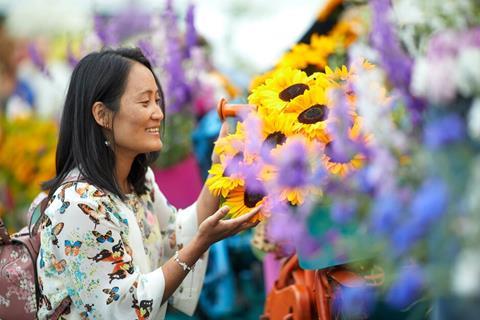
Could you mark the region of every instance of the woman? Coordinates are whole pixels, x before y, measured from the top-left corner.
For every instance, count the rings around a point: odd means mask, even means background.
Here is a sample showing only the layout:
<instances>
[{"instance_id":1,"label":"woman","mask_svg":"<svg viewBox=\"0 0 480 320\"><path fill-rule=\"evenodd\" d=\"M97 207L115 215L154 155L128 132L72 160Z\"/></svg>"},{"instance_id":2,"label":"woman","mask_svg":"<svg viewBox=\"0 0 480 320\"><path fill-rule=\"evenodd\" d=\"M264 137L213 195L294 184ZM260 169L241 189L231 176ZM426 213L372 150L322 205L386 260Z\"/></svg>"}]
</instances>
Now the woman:
<instances>
[{"instance_id":1,"label":"woman","mask_svg":"<svg viewBox=\"0 0 480 320\"><path fill-rule=\"evenodd\" d=\"M204 254L211 244L255 225L248 221L257 213L258 209L236 219L222 220L229 208L218 209L218 200L205 187L194 205L179 211L170 206L156 184L150 167L162 145L160 134L164 117L164 101L161 87L148 61L138 49L118 49L89 54L79 62L72 74L63 112L56 158L56 177L44 185L49 191L49 201L42 224L40 254L37 264L38 276L42 294L38 317L43 320L55 313L66 318L125 319L160 319L164 318L167 299L186 313L193 313L198 297L206 266Z\"/></svg>"}]
</instances>

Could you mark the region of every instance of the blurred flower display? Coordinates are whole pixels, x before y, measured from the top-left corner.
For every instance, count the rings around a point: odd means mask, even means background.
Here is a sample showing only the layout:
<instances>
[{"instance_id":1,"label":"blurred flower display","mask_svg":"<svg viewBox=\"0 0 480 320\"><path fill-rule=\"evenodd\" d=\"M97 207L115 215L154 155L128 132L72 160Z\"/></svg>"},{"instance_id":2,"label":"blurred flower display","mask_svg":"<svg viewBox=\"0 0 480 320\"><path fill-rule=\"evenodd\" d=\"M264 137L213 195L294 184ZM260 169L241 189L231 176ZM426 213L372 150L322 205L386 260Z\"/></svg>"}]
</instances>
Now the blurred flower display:
<instances>
[{"instance_id":1,"label":"blurred flower display","mask_svg":"<svg viewBox=\"0 0 480 320\"><path fill-rule=\"evenodd\" d=\"M0 191L2 199L0 203L0 213L7 226L12 230L17 230L27 223L25 214L30 203L41 190L41 183L53 177L55 173L55 155L57 136L57 126L53 121L43 120L31 117L8 120L4 119L0 120Z\"/></svg>"},{"instance_id":2,"label":"blurred flower display","mask_svg":"<svg viewBox=\"0 0 480 320\"><path fill-rule=\"evenodd\" d=\"M478 124L480 67L478 68L480 9L478 1L456 1L449 3L448 13L441 1L371 0L366 6L354 1L345 1L343 5L353 7L358 16L354 21L365 28L359 33L344 33L339 39L337 30L349 30L342 18L327 36L312 36L310 44L299 44L279 62L277 68L253 80L249 103L257 106L257 110L241 117L234 134L226 138L234 148L228 148L221 141L217 145L224 169L216 171L227 183L210 184L210 188L225 197L226 203L238 208L228 197L243 198L243 210L233 210L234 216L262 203L270 239L303 257L305 265L318 268L359 259L375 257L392 277L382 289L385 301L395 308L405 309L423 297L435 298L452 295L479 295L480 283L467 286L456 270L479 271L476 265L466 266L466 259L472 260L480 235L478 224L479 204L478 171L479 155ZM346 302L367 295L358 290L344 293ZM350 310L354 317L369 310L372 302L364 301L364 308ZM342 67L329 58L339 54L348 67ZM241 187L230 190L234 178ZM320 47L312 58L309 52ZM318 41L323 41L321 46L314 45ZM282 68L286 63L293 68Z\"/></svg>"}]
</instances>

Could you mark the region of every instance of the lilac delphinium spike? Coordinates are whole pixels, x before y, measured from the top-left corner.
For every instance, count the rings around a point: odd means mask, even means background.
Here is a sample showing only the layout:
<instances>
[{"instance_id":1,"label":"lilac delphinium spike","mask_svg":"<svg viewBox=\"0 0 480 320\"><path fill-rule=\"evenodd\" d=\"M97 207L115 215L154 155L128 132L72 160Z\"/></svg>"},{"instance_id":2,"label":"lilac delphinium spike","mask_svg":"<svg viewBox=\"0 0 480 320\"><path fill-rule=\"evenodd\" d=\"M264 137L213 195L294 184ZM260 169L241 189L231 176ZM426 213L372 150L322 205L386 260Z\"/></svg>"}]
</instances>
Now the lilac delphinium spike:
<instances>
[{"instance_id":1,"label":"lilac delphinium spike","mask_svg":"<svg viewBox=\"0 0 480 320\"><path fill-rule=\"evenodd\" d=\"M137 43L138 48L141 50L144 55L149 61L153 67L158 67L159 65L158 57L155 51L155 49L149 40L145 39L140 39Z\"/></svg>"},{"instance_id":2,"label":"lilac delphinium spike","mask_svg":"<svg viewBox=\"0 0 480 320\"><path fill-rule=\"evenodd\" d=\"M72 48L71 43L69 43L67 47L67 60L69 65L73 68L78 64L79 60L74 54Z\"/></svg>"},{"instance_id":3,"label":"lilac delphinium spike","mask_svg":"<svg viewBox=\"0 0 480 320\"><path fill-rule=\"evenodd\" d=\"M190 58L191 56L191 50L196 46L197 42L197 34L195 26L195 14L194 16L195 9L195 5L192 3L190 3L187 10L186 17L186 27L185 44L186 42L185 54L186 58Z\"/></svg>"},{"instance_id":4,"label":"lilac delphinium spike","mask_svg":"<svg viewBox=\"0 0 480 320\"><path fill-rule=\"evenodd\" d=\"M187 81L183 67L183 57L177 23L177 17L173 8L172 1L168 0L163 16L167 30L167 53L166 62L164 66L165 70L168 75L167 80L167 88L166 92L167 102L167 112L172 113L178 112L186 105L189 100L191 95L190 88Z\"/></svg>"},{"instance_id":5,"label":"lilac delphinium spike","mask_svg":"<svg viewBox=\"0 0 480 320\"><path fill-rule=\"evenodd\" d=\"M28 53L31 60L34 65L41 73L50 78L52 76L51 75L48 69L44 58L35 43L30 43L28 46Z\"/></svg>"},{"instance_id":6,"label":"lilac delphinium spike","mask_svg":"<svg viewBox=\"0 0 480 320\"><path fill-rule=\"evenodd\" d=\"M278 177L277 181L280 187L293 188L303 187L308 183L309 171L309 165L307 157L307 151L305 143L302 139L296 139L294 138L287 141L285 145L282 147L282 151L277 161L278 171Z\"/></svg>"},{"instance_id":7,"label":"lilac delphinium spike","mask_svg":"<svg viewBox=\"0 0 480 320\"><path fill-rule=\"evenodd\" d=\"M371 41L373 46L379 53L382 66L386 72L393 86L399 90L404 98L405 102L411 113L413 122L417 123L420 121L421 112L424 110L425 106L424 102L417 98L411 95L409 91L412 73L413 61L403 50L397 37L394 29L390 21L391 5L389 0L374 0L370 2L373 16L372 21Z\"/></svg>"}]
</instances>

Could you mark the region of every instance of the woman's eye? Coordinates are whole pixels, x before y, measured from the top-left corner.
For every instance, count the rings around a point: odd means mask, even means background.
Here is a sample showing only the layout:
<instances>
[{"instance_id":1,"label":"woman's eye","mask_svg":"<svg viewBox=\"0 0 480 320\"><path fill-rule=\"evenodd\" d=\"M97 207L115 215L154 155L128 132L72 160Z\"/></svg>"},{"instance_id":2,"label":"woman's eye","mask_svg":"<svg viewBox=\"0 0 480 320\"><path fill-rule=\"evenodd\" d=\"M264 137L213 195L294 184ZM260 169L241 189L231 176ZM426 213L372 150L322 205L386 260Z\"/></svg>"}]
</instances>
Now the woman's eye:
<instances>
[{"instance_id":1,"label":"woman's eye","mask_svg":"<svg viewBox=\"0 0 480 320\"><path fill-rule=\"evenodd\" d=\"M159 105L160 105L161 101L161 99L159 98L155 100L156 104Z\"/></svg>"},{"instance_id":2,"label":"woman's eye","mask_svg":"<svg viewBox=\"0 0 480 320\"><path fill-rule=\"evenodd\" d=\"M147 107L149 103L149 101L143 101L139 103L143 104L142 105L142 106Z\"/></svg>"}]
</instances>

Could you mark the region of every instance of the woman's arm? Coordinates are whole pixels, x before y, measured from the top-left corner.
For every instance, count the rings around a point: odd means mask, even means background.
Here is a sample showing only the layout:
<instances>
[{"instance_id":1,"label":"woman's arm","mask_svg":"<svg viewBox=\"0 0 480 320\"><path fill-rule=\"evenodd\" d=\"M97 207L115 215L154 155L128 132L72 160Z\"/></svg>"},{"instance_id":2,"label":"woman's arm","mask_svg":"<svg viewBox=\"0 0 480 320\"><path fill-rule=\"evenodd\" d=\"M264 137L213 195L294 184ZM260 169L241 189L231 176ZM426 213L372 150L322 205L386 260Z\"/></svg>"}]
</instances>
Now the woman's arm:
<instances>
[{"instance_id":1,"label":"woman's arm","mask_svg":"<svg viewBox=\"0 0 480 320\"><path fill-rule=\"evenodd\" d=\"M235 219L226 220L222 220L229 211L228 207L223 207L207 218L200 224L198 232L193 240L178 252L178 257L180 261L186 263L189 267L193 266L205 251L214 243L242 231L252 227L258 224L248 221L260 210L261 205L248 213ZM165 280L165 288L162 301L162 304L174 293L188 273L178 262L171 258L162 267Z\"/></svg>"},{"instance_id":2,"label":"woman's arm","mask_svg":"<svg viewBox=\"0 0 480 320\"><path fill-rule=\"evenodd\" d=\"M197 216L199 225L207 218L218 209L219 203L219 198L213 195L210 191L206 185L204 185L199 196L197 203ZM225 121L222 126L217 140L227 135L228 133L228 126ZM219 159L218 155L214 153L212 156L212 164L219 163Z\"/></svg>"}]
</instances>

